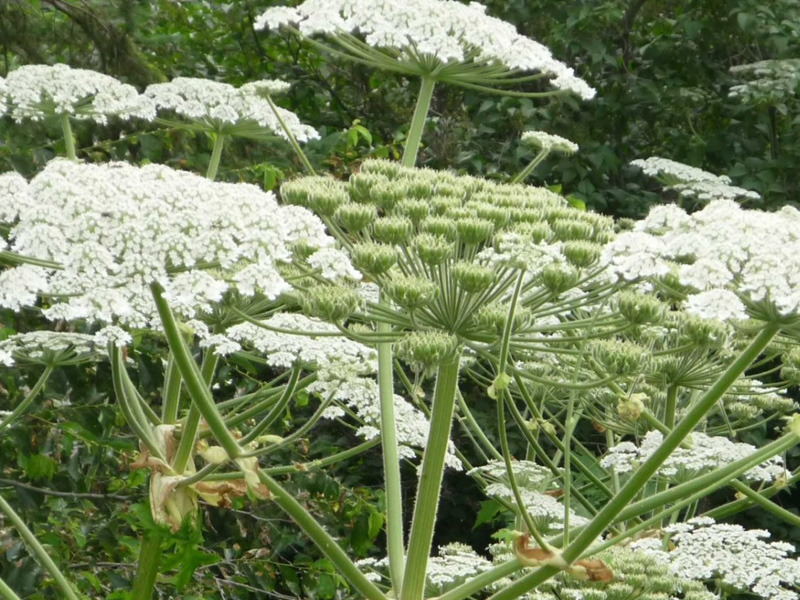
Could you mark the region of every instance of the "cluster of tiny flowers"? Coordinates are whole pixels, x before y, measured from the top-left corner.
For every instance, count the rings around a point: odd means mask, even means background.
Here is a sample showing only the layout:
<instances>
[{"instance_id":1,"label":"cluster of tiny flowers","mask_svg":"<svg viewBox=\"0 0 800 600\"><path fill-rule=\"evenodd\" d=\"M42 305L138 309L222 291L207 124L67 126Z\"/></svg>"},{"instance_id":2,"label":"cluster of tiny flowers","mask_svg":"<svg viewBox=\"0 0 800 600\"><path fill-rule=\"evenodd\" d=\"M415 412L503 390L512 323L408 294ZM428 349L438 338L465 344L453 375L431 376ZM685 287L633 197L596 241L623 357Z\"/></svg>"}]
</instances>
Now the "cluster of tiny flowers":
<instances>
[{"instance_id":1,"label":"cluster of tiny flowers","mask_svg":"<svg viewBox=\"0 0 800 600\"><path fill-rule=\"evenodd\" d=\"M43 331L34 331L13 335L0 342L0 364L7 366L12 366L18 363L73 365L94 360L98 360L106 356L106 349L105 339L101 336L67 332Z\"/></svg>"},{"instance_id":2,"label":"cluster of tiny flowers","mask_svg":"<svg viewBox=\"0 0 800 600\"><path fill-rule=\"evenodd\" d=\"M578 145L564 137L539 131L524 131L520 139L523 143L548 152L553 151L568 155L576 153L579 149Z\"/></svg>"},{"instance_id":3,"label":"cluster of tiny flowers","mask_svg":"<svg viewBox=\"0 0 800 600\"><path fill-rule=\"evenodd\" d=\"M513 25L485 14L486 7L476 2L465 5L454 0L408 0L400 3L387 0L307 0L298 7L278 7L269 9L256 20L256 28L276 28L282 25L295 25L302 35L326 34L334 36L343 32L359 33L365 37L368 45L378 48L392 48L401 52L404 60L416 63L424 56L433 57L444 63L465 63L473 60L500 64L511 70L538 71L552 76L550 83L557 88L570 91L587 100L595 96L595 90L574 74L573 70L555 59L546 47L517 33Z\"/></svg>"},{"instance_id":4,"label":"cluster of tiny flowers","mask_svg":"<svg viewBox=\"0 0 800 600\"><path fill-rule=\"evenodd\" d=\"M469 546L465 544L455 542L439 547L439 555L430 557L428 561L426 596L439 595L468 580L480 573L492 569L493 563L478 554ZM367 558L359 560L356 564L362 569L368 569L366 575L371 581L379 582L384 579L384 575L388 568L388 559Z\"/></svg>"},{"instance_id":5,"label":"cluster of tiny flowers","mask_svg":"<svg viewBox=\"0 0 800 600\"><path fill-rule=\"evenodd\" d=\"M91 119L102 124L106 123L109 117L129 118L134 117L150 120L155 119L155 108L152 100L138 93L133 86L122 83L113 77L90 70L74 69L64 64L49 65L27 65L10 72L5 80L5 91L11 115L18 122L24 119L40 120L51 115L66 115L80 119ZM2 100L0 100L0 114L2 114Z\"/></svg>"},{"instance_id":6,"label":"cluster of tiny flowers","mask_svg":"<svg viewBox=\"0 0 800 600\"><path fill-rule=\"evenodd\" d=\"M672 548L669 552L662 550L660 540L650 539L633 542L632 547L651 554L670 566L670 570L677 576L700 581L711 580L736 592L750 593L770 600L797 600L796 590L800 583L800 561L788 557L797 550L789 543L763 541L771 535L765 530L748 530L739 525L729 524L717 524L711 518L700 517L667 527Z\"/></svg>"},{"instance_id":7,"label":"cluster of tiny flowers","mask_svg":"<svg viewBox=\"0 0 800 600\"><path fill-rule=\"evenodd\" d=\"M18 179L0 189L0 216L17 216L10 229L10 249L21 255L58 264L59 268L23 265L0 272L0 305L13 309L34 304L38 293L48 296L47 318L56 319L89 319L137 327L156 326L158 321L150 287L156 281L166 289L165 297L180 316L190 319L209 310L231 287L248 296L258 291L271 299L291 288L278 271L278 262L292 260L291 246L299 243L313 249L333 244L316 216L299 207L279 207L274 196L248 184L215 183L199 176L154 164L140 168L124 163L91 165L62 160L51 161L21 193L7 196L10 189L17 190Z\"/></svg>"},{"instance_id":8,"label":"cluster of tiny flowers","mask_svg":"<svg viewBox=\"0 0 800 600\"><path fill-rule=\"evenodd\" d=\"M676 449L658 471L661 476L683 480L746 458L758 449L749 444L734 442L725 437L710 436L695 431L691 437L691 447ZM648 459L660 446L663 441L663 434L658 431L650 431L643 438L639 446L629 442L622 442L611 448L600 464L607 469L613 468L618 473L631 472L640 464ZM776 456L747 471L743 476L749 480L771 482L784 475L785 471L782 458Z\"/></svg>"},{"instance_id":9,"label":"cluster of tiny flowers","mask_svg":"<svg viewBox=\"0 0 800 600\"><path fill-rule=\"evenodd\" d=\"M800 81L800 59L774 59L731 67L730 72L735 75L740 75L750 79L744 83L731 87L729 96L750 103L776 103L788 100L796 95Z\"/></svg>"},{"instance_id":10,"label":"cluster of tiny flowers","mask_svg":"<svg viewBox=\"0 0 800 600\"><path fill-rule=\"evenodd\" d=\"M632 280L642 277L658 277L672 272L680 283L697 291L690 295L686 308L691 313L704 318L737 319L745 317L745 303L762 303L769 314L776 310L781 316L797 315L800 301L800 211L790 206L773 213L743 209L733 201L715 201L691 216L675 205L657 206L630 232L624 233L604 248L604 259L611 271L623 279Z\"/></svg>"},{"instance_id":11,"label":"cluster of tiny flowers","mask_svg":"<svg viewBox=\"0 0 800 600\"><path fill-rule=\"evenodd\" d=\"M272 95L283 92L288 88L288 84L282 81L259 81L246 84L239 88L226 84L205 79L179 77L167 83L151 84L145 91L145 95L152 100L158 109L172 111L182 117L207 126L211 129L223 131L233 125L255 123L286 139L288 135L284 130L280 120L298 141L305 142L319 137L318 132L312 127L301 123L296 114L288 110L278 107L273 108L263 95Z\"/></svg>"},{"instance_id":12,"label":"cluster of tiny flowers","mask_svg":"<svg viewBox=\"0 0 800 600\"><path fill-rule=\"evenodd\" d=\"M668 189L676 190L682 196L688 198L695 198L704 202L709 202L715 200L733 200L740 198L747 200L760 200L761 196L753 191L731 185L731 180L726 176L718 176L698 168L687 165L668 159L657 157L651 157L645 160L640 159L632 161L631 165L641 168L646 175L659 179L667 185Z\"/></svg>"}]
</instances>

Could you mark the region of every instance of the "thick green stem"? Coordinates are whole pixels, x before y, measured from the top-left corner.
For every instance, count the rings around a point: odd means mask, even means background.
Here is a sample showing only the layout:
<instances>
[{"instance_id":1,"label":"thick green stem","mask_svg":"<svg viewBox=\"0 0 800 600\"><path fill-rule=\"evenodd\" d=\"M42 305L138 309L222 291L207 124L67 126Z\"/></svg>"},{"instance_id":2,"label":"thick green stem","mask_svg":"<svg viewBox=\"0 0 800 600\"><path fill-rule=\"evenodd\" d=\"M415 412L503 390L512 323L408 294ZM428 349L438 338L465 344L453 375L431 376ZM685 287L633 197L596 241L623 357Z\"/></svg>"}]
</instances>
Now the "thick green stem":
<instances>
[{"instance_id":1,"label":"thick green stem","mask_svg":"<svg viewBox=\"0 0 800 600\"><path fill-rule=\"evenodd\" d=\"M42 374L31 389L13 411L0 422L0 433L11 423L25 412L44 387L53 370L52 366L48 364Z\"/></svg>"},{"instance_id":2,"label":"thick green stem","mask_svg":"<svg viewBox=\"0 0 800 600\"><path fill-rule=\"evenodd\" d=\"M405 548L403 531L402 489L401 482L400 463L394 407L393 359L391 343L382 342L377 345L378 355L378 375L380 406L382 451L385 483L387 551L390 575L395 596L400 597L405 566ZM379 321L377 325L377 335L391 334L392 328L390 324ZM389 303L382 289L379 298L380 305L389 308Z\"/></svg>"},{"instance_id":3,"label":"thick green stem","mask_svg":"<svg viewBox=\"0 0 800 600\"><path fill-rule=\"evenodd\" d=\"M779 324L769 323L763 329L739 356L720 376L708 391L699 399L658 448L633 474L629 480L580 533L569 546L562 551L561 555L565 563L569 564L578 559L591 544L616 518L652 477L668 457L678 448L685 438L737 379L766 347L780 329ZM532 589L558 572L557 567L544 567L512 584L492 596L490 600L510 600Z\"/></svg>"},{"instance_id":4,"label":"thick green stem","mask_svg":"<svg viewBox=\"0 0 800 600\"><path fill-rule=\"evenodd\" d=\"M278 121L285 133L294 151L304 166L309 175L316 175L316 172L300 146L291 130L286 124L272 98L267 94L266 99L274 113Z\"/></svg>"},{"instance_id":5,"label":"thick green stem","mask_svg":"<svg viewBox=\"0 0 800 600\"><path fill-rule=\"evenodd\" d=\"M401 600L422 600L426 581L428 560L434 531L444 466L450 434L458 380L459 355L439 367L434 395L428 439L421 467L417 495L411 527Z\"/></svg>"},{"instance_id":6,"label":"thick green stem","mask_svg":"<svg viewBox=\"0 0 800 600\"><path fill-rule=\"evenodd\" d=\"M705 512L701 515L709 517L719 521L727 518L737 513L748 509L752 506L753 502L749 499L745 497L727 503ZM776 484L756 492L763 498L770 498L785 489L800 481L800 473L796 473L783 484Z\"/></svg>"},{"instance_id":7,"label":"thick green stem","mask_svg":"<svg viewBox=\"0 0 800 600\"><path fill-rule=\"evenodd\" d=\"M0 511L10 520L12 525L16 528L26 545L33 553L39 562L50 574L54 578L64 597L70 600L79 600L78 596L75 592L70 584L59 569L32 532L28 528L22 520L1 495L0 498Z\"/></svg>"},{"instance_id":8,"label":"thick green stem","mask_svg":"<svg viewBox=\"0 0 800 600\"><path fill-rule=\"evenodd\" d=\"M192 455L195 445L199 429L201 413L197 405L192 403L181 433L181 439L172 464L174 470L180 474L184 473ZM218 363L218 356L209 349L204 354L200 369L201 375L207 389L211 382ZM177 380L182 381L179 370Z\"/></svg>"},{"instance_id":9,"label":"thick green stem","mask_svg":"<svg viewBox=\"0 0 800 600\"><path fill-rule=\"evenodd\" d=\"M157 283L152 283L151 289L168 344L183 378L189 395L208 425L213 435L231 458L237 458L241 453L241 449L237 441L228 429L222 417L216 407L212 396L202 374L181 334L176 320L169 305L163 297L163 287Z\"/></svg>"},{"instance_id":10,"label":"thick green stem","mask_svg":"<svg viewBox=\"0 0 800 600\"><path fill-rule=\"evenodd\" d=\"M276 481L262 471L258 473L259 479L268 489L274 502L295 521L295 522L352 585L362 597L368 600L386 600L385 596L372 582L368 580L337 543L316 521L300 503Z\"/></svg>"},{"instance_id":11,"label":"thick green stem","mask_svg":"<svg viewBox=\"0 0 800 600\"><path fill-rule=\"evenodd\" d=\"M213 181L216 177L221 158L221 155L226 135L218 131L214 136L214 143L212 153L206 174L206 178Z\"/></svg>"},{"instance_id":12,"label":"thick green stem","mask_svg":"<svg viewBox=\"0 0 800 600\"><path fill-rule=\"evenodd\" d=\"M286 385L279 401L265 417L255 426L254 426L242 440L240 445L245 446L252 441L255 440L275 422L285 409L294 393L302 369L296 365L292 370L290 380Z\"/></svg>"},{"instance_id":13,"label":"thick green stem","mask_svg":"<svg viewBox=\"0 0 800 600\"><path fill-rule=\"evenodd\" d=\"M531 173L549 154L549 149L545 149L543 148L540 153L536 155L526 167L511 180L511 183L522 183Z\"/></svg>"},{"instance_id":14,"label":"thick green stem","mask_svg":"<svg viewBox=\"0 0 800 600\"><path fill-rule=\"evenodd\" d=\"M182 380L179 369L171 353L168 358L162 395L162 420L164 424L172 424L176 423L179 410Z\"/></svg>"},{"instance_id":15,"label":"thick green stem","mask_svg":"<svg viewBox=\"0 0 800 600\"><path fill-rule=\"evenodd\" d=\"M423 76L415 110L409 130L402 159L402 165L409 167L415 166L423 132L436 81L430 77Z\"/></svg>"},{"instance_id":16,"label":"thick green stem","mask_svg":"<svg viewBox=\"0 0 800 600\"><path fill-rule=\"evenodd\" d=\"M4 600L21 600L21 599L0 577L0 597Z\"/></svg>"},{"instance_id":17,"label":"thick green stem","mask_svg":"<svg viewBox=\"0 0 800 600\"><path fill-rule=\"evenodd\" d=\"M61 127L65 143L66 157L72 160L76 160L76 152L74 138L69 117L67 114L62 114L60 118Z\"/></svg>"},{"instance_id":18,"label":"thick green stem","mask_svg":"<svg viewBox=\"0 0 800 600\"><path fill-rule=\"evenodd\" d=\"M158 531L152 531L144 534L144 538L140 546L136 572L132 588L131 596L131 600L151 600L153 594L155 582L158 572L158 567L162 551L161 543L164 535Z\"/></svg>"}]
</instances>

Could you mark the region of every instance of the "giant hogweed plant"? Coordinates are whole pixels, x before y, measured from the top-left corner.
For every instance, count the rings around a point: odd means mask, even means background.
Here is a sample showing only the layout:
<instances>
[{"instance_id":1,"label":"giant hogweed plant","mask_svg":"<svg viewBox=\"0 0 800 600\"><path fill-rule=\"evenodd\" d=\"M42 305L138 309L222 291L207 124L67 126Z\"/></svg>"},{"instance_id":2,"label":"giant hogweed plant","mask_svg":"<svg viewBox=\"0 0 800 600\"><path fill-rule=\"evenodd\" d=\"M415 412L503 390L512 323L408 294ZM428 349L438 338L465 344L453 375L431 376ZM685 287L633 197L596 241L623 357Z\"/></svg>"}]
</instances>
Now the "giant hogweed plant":
<instances>
[{"instance_id":1,"label":"giant hogweed plant","mask_svg":"<svg viewBox=\"0 0 800 600\"><path fill-rule=\"evenodd\" d=\"M480 6L428 0L396 4L311 2L294 9L270 9L259 22L271 26L290 24L302 35L325 34L334 52L421 80L420 98L410 128L402 164L368 161L346 183L315 175L284 184L280 199L249 185L213 183L227 136L282 136L302 158L300 144L316 134L272 101L282 83L256 83L237 89L213 82L181 79L151 87L143 95L95 74L64 75L67 67L20 69L1 82L5 108L18 120L56 116L63 127L68 160L55 160L29 182L11 173L0 177L5 244L0 304L14 310L35 306L46 319L102 326L96 334L78 339L56 333L5 342L0 357L7 366L44 365L40 381L0 425L6 428L32 407L55 368L105 356L111 362L117 403L142 447L137 465L150 470L149 494L154 520L173 529L196 517L198 498L225 507L236 494L275 504L287 513L341 573L357 597L459 600L482 593L496 600L524 597L707 598L737 590L776 599L794 597L800 570L785 545L764 543L761 535L713 523L753 503L796 525L799 519L768 498L796 478L785 471L779 456L800 439L800 426L792 417L783 435L760 449L734 441L735 434L795 410L781 390L798 380L796 210L770 214L742 210L729 200L715 201L694 216L668 205L619 235L609 218L577 209L549 190L413 168L436 82L492 92L538 95L573 91L588 99L594 92L541 46L485 14ZM381 444L386 498L386 556L357 563L276 478L301 467L269 464L269 455L299 439L320 421L335 418L355 422L364 443L302 468L319 468ZM77 162L69 121L75 118L156 117L209 133L216 139L206 178L154 165L90 165ZM492 561L456 544L431 557L443 472L448 467L466 470L512 518L507 543L492 548ZM163 336L169 348L161 404L148 404L131 379L126 358L141 331ZM217 365L235 353L263 362L279 374L251 394L222 399L212 390ZM311 419L288 437L275 436L273 427L296 392L313 392L320 402ZM132 597L150 598L158 575L161 535L143 540ZM0 507L67 598L78 595L5 499ZM399 460L422 456L409 535L405 536ZM486 393L481 402L494 405L496 432L485 432L458 383L469 379ZM541 152L515 180L521 182L549 151L576 151L567 140L532 134ZM701 498L728 484L743 496L698 518ZM472 465L450 440L454 416L486 464ZM607 452L601 459L577 433L587 421L604 437ZM548 77L556 92L516 91L509 87ZM525 440L524 456L511 455L511 432ZM741 553L759 557L757 570ZM769 387L758 376L784 382ZM0 594L17 597L2 583Z\"/></svg>"}]
</instances>

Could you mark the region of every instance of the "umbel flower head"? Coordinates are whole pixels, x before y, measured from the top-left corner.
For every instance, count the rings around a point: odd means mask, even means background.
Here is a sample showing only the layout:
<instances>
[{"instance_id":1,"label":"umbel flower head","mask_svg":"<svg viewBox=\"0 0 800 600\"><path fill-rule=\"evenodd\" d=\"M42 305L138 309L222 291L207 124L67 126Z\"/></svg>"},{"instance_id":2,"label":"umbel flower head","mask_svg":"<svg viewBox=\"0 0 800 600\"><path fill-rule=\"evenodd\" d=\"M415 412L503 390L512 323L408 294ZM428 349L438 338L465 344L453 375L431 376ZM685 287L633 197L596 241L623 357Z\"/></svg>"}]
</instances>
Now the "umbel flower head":
<instances>
[{"instance_id":1,"label":"umbel flower head","mask_svg":"<svg viewBox=\"0 0 800 600\"><path fill-rule=\"evenodd\" d=\"M578 145L564 137L539 131L524 131L521 137L521 142L536 149L549 152L556 152L567 155L573 154L579 150Z\"/></svg>"},{"instance_id":2,"label":"umbel flower head","mask_svg":"<svg viewBox=\"0 0 800 600\"><path fill-rule=\"evenodd\" d=\"M0 342L0 364L8 366L24 364L60 366L72 366L83 363L101 360L107 357L107 353L103 335L92 335L68 332L44 331L34 331L26 333L16 334Z\"/></svg>"},{"instance_id":3,"label":"umbel flower head","mask_svg":"<svg viewBox=\"0 0 800 600\"><path fill-rule=\"evenodd\" d=\"M655 207L633 230L622 234L604 249L604 259L611 271L623 279L632 280L669 275L690 290L685 306L688 312L700 317L724 320L745 318L749 315L766 320L793 319L800 315L800 211L788 206L774 213L743 209L731 200L717 200L692 215L673 205Z\"/></svg>"},{"instance_id":4,"label":"umbel flower head","mask_svg":"<svg viewBox=\"0 0 800 600\"><path fill-rule=\"evenodd\" d=\"M11 185L0 185L0 214L10 226L9 248L29 262L0 272L0 305L13 309L34 304L38 294L44 295L44 315L53 319L88 319L141 327L158 323L149 285L160 282L174 311L189 319L207 311L231 288L246 296L259 292L270 299L290 289L278 270L279 263L292 261L291 246L301 244L313 250L334 243L325 233L323 224L304 208L278 206L274 196L248 184L215 183L199 176L154 164L140 168L124 163L93 165L55 159L21 191L17 178L6 178Z\"/></svg>"},{"instance_id":5,"label":"umbel flower head","mask_svg":"<svg viewBox=\"0 0 800 600\"><path fill-rule=\"evenodd\" d=\"M518 73L534 71L549 79L549 83L558 90L572 92L585 99L593 98L595 92L587 83L575 76L573 70L555 59L546 47L517 33L513 25L485 14L486 7L476 2L466 5L454 0L410 0L402 2L387 0L308 0L297 7L277 7L266 10L256 21L256 28L276 28L283 25L295 26L302 36L327 35L348 55L358 61L410 75L432 76L437 80L460 85L490 88L527 81L531 78L519 77ZM350 34L360 34L364 41Z\"/></svg>"},{"instance_id":6,"label":"umbel flower head","mask_svg":"<svg viewBox=\"0 0 800 600\"><path fill-rule=\"evenodd\" d=\"M5 87L11 116L18 122L25 119L40 120L48 116L65 115L78 119L90 119L102 124L106 123L109 117L131 118L136 117L148 120L155 118L155 108L152 101L139 93L133 86L123 83L113 77L90 70L74 69L64 64L53 65L26 65L12 71L6 76ZM4 105L0 99L0 115ZM0 83L0 97L3 91Z\"/></svg>"},{"instance_id":7,"label":"umbel flower head","mask_svg":"<svg viewBox=\"0 0 800 600\"><path fill-rule=\"evenodd\" d=\"M750 104L775 104L789 100L797 94L800 83L800 59L774 59L730 67L731 74L748 80L741 84L732 86L729 92L729 96Z\"/></svg>"},{"instance_id":8,"label":"umbel flower head","mask_svg":"<svg viewBox=\"0 0 800 600\"><path fill-rule=\"evenodd\" d=\"M296 139L302 143L320 137L313 127L301 123L297 115L290 111L271 104L265 97L284 93L290 85L280 80L267 80L248 83L239 88L227 84L199 78L179 77L167 83L151 84L145 91L145 95L152 100L160 112L170 111L183 118L189 120L195 128L243 137L258 137L264 135L263 128L272 134L288 139L281 122L285 125Z\"/></svg>"},{"instance_id":9,"label":"umbel flower head","mask_svg":"<svg viewBox=\"0 0 800 600\"><path fill-rule=\"evenodd\" d=\"M657 157L651 157L645 160L638 159L631 162L631 165L641 168L646 175L656 178L663 183L670 189L677 191L683 198L695 198L703 202L708 202L714 200L760 200L761 196L756 192L732 185L729 177L715 175L704 170L668 159Z\"/></svg>"}]
</instances>

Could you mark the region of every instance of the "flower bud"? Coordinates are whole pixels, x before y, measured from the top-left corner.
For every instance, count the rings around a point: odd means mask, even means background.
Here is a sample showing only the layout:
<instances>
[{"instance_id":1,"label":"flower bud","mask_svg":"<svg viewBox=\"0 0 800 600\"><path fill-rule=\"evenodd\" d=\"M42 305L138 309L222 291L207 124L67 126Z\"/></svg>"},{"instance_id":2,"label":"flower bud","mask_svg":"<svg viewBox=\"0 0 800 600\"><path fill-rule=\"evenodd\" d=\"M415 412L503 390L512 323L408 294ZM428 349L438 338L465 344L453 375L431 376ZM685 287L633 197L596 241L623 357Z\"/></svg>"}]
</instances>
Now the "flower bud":
<instances>
[{"instance_id":1,"label":"flower bud","mask_svg":"<svg viewBox=\"0 0 800 600\"><path fill-rule=\"evenodd\" d=\"M429 215L429 204L423 200L409 199L405 199L398 203L395 208L395 213L401 216L404 216L410 219L416 224Z\"/></svg>"},{"instance_id":2,"label":"flower bud","mask_svg":"<svg viewBox=\"0 0 800 600\"><path fill-rule=\"evenodd\" d=\"M456 223L457 236L460 242L469 246L475 246L484 243L491 237L494 232L495 226L491 220L478 218L459 219Z\"/></svg>"},{"instance_id":3,"label":"flower bud","mask_svg":"<svg viewBox=\"0 0 800 600\"><path fill-rule=\"evenodd\" d=\"M499 304L490 304L482 307L477 311L475 319L480 328L496 335L501 335L504 333L509 314L509 305ZM512 332L518 331L530 321L530 310L518 305L514 312L514 320L512 324Z\"/></svg>"},{"instance_id":4,"label":"flower bud","mask_svg":"<svg viewBox=\"0 0 800 600\"><path fill-rule=\"evenodd\" d=\"M457 236L456 223L451 219L447 217L437 216L429 216L422 220L419 225L420 232L427 233L444 238L449 241L455 241Z\"/></svg>"},{"instance_id":5,"label":"flower bud","mask_svg":"<svg viewBox=\"0 0 800 600\"><path fill-rule=\"evenodd\" d=\"M507 208L485 203L477 203L474 207L479 218L488 220L493 222L496 228L499 229L507 225L511 219L511 211Z\"/></svg>"},{"instance_id":6,"label":"flower bud","mask_svg":"<svg viewBox=\"0 0 800 600\"><path fill-rule=\"evenodd\" d=\"M679 331L681 336L688 342L702 348L720 348L724 346L728 338L728 328L721 322L683 314L680 319Z\"/></svg>"},{"instance_id":7,"label":"flower bud","mask_svg":"<svg viewBox=\"0 0 800 600\"><path fill-rule=\"evenodd\" d=\"M783 365L780 372L783 379L792 386L800 386L800 348L795 347L781 357Z\"/></svg>"},{"instance_id":8,"label":"flower bud","mask_svg":"<svg viewBox=\"0 0 800 600\"><path fill-rule=\"evenodd\" d=\"M617 410L620 417L627 420L634 421L638 420L641 416L645 409L645 401L649 400L646 394L640 393L635 393L630 395L628 398L620 399L617 406Z\"/></svg>"},{"instance_id":9,"label":"flower bud","mask_svg":"<svg viewBox=\"0 0 800 600\"><path fill-rule=\"evenodd\" d=\"M417 277L411 277L403 275L398 275L393 277L386 283L384 288L389 296L395 304L409 311L415 310L435 299L439 291L437 286L429 280Z\"/></svg>"},{"instance_id":10,"label":"flower bud","mask_svg":"<svg viewBox=\"0 0 800 600\"><path fill-rule=\"evenodd\" d=\"M595 360L601 365L608 375L617 376L631 376L639 374L643 369L647 354L644 348L630 342L617 340L602 340L591 343L591 353Z\"/></svg>"},{"instance_id":11,"label":"flower bud","mask_svg":"<svg viewBox=\"0 0 800 600\"><path fill-rule=\"evenodd\" d=\"M339 207L335 212L335 219L346 229L352 233L360 232L373 222L377 215L376 210L374 206L351 203Z\"/></svg>"},{"instance_id":12,"label":"flower bud","mask_svg":"<svg viewBox=\"0 0 800 600\"><path fill-rule=\"evenodd\" d=\"M354 245L351 250L351 258L354 266L365 274L374 277L380 276L384 274L396 264L397 260L397 252L392 246L371 242Z\"/></svg>"},{"instance_id":13,"label":"flower bud","mask_svg":"<svg viewBox=\"0 0 800 600\"><path fill-rule=\"evenodd\" d=\"M519 223L514 226L512 231L526 238L530 239L535 243L547 242L554 237L554 233L547 222L542 221L535 223L528 223L530 222Z\"/></svg>"},{"instance_id":14,"label":"flower bud","mask_svg":"<svg viewBox=\"0 0 800 600\"><path fill-rule=\"evenodd\" d=\"M281 186L281 196L285 203L303 206L324 217L331 217L339 207L349 202L346 185L329 177L305 177L300 179L286 183Z\"/></svg>"},{"instance_id":15,"label":"flower bud","mask_svg":"<svg viewBox=\"0 0 800 600\"><path fill-rule=\"evenodd\" d=\"M619 294L617 302L617 307L621 315L630 323L634 325L651 324L657 324L662 322L667 308L658 299L653 296L626 291Z\"/></svg>"},{"instance_id":16,"label":"flower bud","mask_svg":"<svg viewBox=\"0 0 800 600\"><path fill-rule=\"evenodd\" d=\"M396 355L406 362L416 371L421 371L437 367L446 361L452 358L458 346L458 339L453 335L439 331L413 331L395 344Z\"/></svg>"},{"instance_id":17,"label":"flower bud","mask_svg":"<svg viewBox=\"0 0 800 600\"><path fill-rule=\"evenodd\" d=\"M389 244L396 245L405 245L409 240L413 234L414 228L412 221L406 217L398 216L381 217L373 223L372 236L379 241Z\"/></svg>"},{"instance_id":18,"label":"flower bud","mask_svg":"<svg viewBox=\"0 0 800 600\"><path fill-rule=\"evenodd\" d=\"M361 301L357 292L351 288L335 285L320 285L310 289L301 296L302 305L306 313L310 316L318 318L331 323L340 323L356 311Z\"/></svg>"},{"instance_id":19,"label":"flower bud","mask_svg":"<svg viewBox=\"0 0 800 600\"><path fill-rule=\"evenodd\" d=\"M563 252L569 263L579 268L586 268L596 264L600 257L602 250L601 246L592 242L581 240L572 240L565 242L563 248Z\"/></svg>"},{"instance_id":20,"label":"flower bud","mask_svg":"<svg viewBox=\"0 0 800 600\"><path fill-rule=\"evenodd\" d=\"M568 268L562 265L554 264L546 267L539 272L539 278L542 285L553 294L558 295L574 287L579 281L579 273L572 268Z\"/></svg>"},{"instance_id":21,"label":"flower bud","mask_svg":"<svg viewBox=\"0 0 800 600\"><path fill-rule=\"evenodd\" d=\"M479 293L485 291L494 282L494 271L489 267L467 262L460 262L453 266L452 271L458 285L465 291L469 293Z\"/></svg>"},{"instance_id":22,"label":"flower bud","mask_svg":"<svg viewBox=\"0 0 800 600\"><path fill-rule=\"evenodd\" d=\"M373 174L380 175L387 179L391 180L395 179L408 172L413 172L413 170L403 166L399 163L381 159L368 159L361 163L359 174Z\"/></svg>"},{"instance_id":23,"label":"flower bud","mask_svg":"<svg viewBox=\"0 0 800 600\"><path fill-rule=\"evenodd\" d=\"M593 238L594 228L589 224L580 220L570 219L557 219L552 224L552 228L556 235L556 239L564 241L571 240L589 240Z\"/></svg>"},{"instance_id":24,"label":"flower bud","mask_svg":"<svg viewBox=\"0 0 800 600\"><path fill-rule=\"evenodd\" d=\"M453 254L455 249L452 243L443 237L424 233L418 235L413 241L414 248L422 262L431 266L436 266L448 260Z\"/></svg>"}]
</instances>

